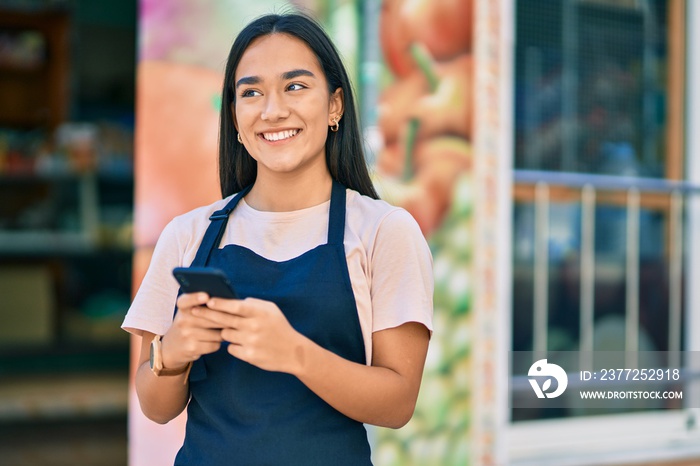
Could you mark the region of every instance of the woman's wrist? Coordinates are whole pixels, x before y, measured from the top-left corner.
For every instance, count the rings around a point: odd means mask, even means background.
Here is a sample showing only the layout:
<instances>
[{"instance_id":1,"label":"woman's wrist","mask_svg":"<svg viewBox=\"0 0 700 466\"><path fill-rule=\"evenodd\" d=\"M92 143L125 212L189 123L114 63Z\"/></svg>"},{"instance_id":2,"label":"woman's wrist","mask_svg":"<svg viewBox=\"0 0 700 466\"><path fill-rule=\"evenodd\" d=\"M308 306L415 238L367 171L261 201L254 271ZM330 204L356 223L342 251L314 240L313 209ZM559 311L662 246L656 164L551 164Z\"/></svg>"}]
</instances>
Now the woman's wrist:
<instances>
[{"instance_id":1,"label":"woman's wrist","mask_svg":"<svg viewBox=\"0 0 700 466\"><path fill-rule=\"evenodd\" d=\"M165 338L167 334L161 338L161 357L164 369L177 369L184 368L193 361L183 360L174 357L171 351L172 347L169 343L169 339Z\"/></svg>"},{"instance_id":2,"label":"woman's wrist","mask_svg":"<svg viewBox=\"0 0 700 466\"><path fill-rule=\"evenodd\" d=\"M292 348L290 362L290 369L287 371L298 378L302 378L310 366L310 360L313 357L314 351L317 346L314 342L307 337L297 332Z\"/></svg>"}]
</instances>

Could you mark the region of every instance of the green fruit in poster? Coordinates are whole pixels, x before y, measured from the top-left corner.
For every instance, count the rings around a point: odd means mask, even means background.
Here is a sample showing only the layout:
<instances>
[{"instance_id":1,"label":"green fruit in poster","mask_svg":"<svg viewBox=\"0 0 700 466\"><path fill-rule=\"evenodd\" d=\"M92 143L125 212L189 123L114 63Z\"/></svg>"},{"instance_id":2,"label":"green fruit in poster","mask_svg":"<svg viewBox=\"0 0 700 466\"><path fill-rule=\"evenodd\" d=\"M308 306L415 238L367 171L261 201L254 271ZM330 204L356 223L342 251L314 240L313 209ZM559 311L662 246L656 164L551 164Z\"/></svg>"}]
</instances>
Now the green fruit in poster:
<instances>
[{"instance_id":1,"label":"green fruit in poster","mask_svg":"<svg viewBox=\"0 0 700 466\"><path fill-rule=\"evenodd\" d=\"M393 439L382 439L375 450L373 455L376 460L376 464L391 466L404 466L409 463L409 461L406 450L401 443Z\"/></svg>"},{"instance_id":2,"label":"green fruit in poster","mask_svg":"<svg viewBox=\"0 0 700 466\"><path fill-rule=\"evenodd\" d=\"M446 345L448 349L448 353L452 363L456 362L458 360L468 357L471 351L472 343L472 331L473 325L471 319L467 317L461 317L452 320L452 324L448 334L446 334Z\"/></svg>"},{"instance_id":3,"label":"green fruit in poster","mask_svg":"<svg viewBox=\"0 0 700 466\"><path fill-rule=\"evenodd\" d=\"M450 217L463 218L469 218L473 213L475 203L473 177L471 173L466 173L466 172L458 178L455 184L454 191L450 213Z\"/></svg>"}]
</instances>

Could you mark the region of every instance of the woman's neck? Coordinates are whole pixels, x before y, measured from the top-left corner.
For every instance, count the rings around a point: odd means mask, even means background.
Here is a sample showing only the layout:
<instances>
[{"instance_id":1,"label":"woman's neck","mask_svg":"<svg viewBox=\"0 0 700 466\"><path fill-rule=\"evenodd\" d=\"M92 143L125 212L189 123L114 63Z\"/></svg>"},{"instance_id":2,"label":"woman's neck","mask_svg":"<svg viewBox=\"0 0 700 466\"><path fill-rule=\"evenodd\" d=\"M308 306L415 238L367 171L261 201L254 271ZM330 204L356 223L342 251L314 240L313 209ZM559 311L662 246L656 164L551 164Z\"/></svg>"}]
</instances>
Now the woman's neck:
<instances>
[{"instance_id":1,"label":"woman's neck","mask_svg":"<svg viewBox=\"0 0 700 466\"><path fill-rule=\"evenodd\" d=\"M298 210L318 205L329 200L331 195L332 181L330 174L326 174L323 178L313 180L276 177L272 179L264 177L258 177L249 193L245 197L246 203L255 210L275 212L284 212Z\"/></svg>"}]
</instances>

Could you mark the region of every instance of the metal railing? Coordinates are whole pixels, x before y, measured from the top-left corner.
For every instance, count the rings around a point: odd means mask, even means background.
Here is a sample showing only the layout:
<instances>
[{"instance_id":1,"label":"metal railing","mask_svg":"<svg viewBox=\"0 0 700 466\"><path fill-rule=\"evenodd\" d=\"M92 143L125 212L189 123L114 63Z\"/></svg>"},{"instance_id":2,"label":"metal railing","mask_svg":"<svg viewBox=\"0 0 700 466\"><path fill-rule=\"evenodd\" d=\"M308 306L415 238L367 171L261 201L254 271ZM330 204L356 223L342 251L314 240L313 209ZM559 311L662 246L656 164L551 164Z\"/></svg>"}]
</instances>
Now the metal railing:
<instances>
[{"instance_id":1,"label":"metal railing","mask_svg":"<svg viewBox=\"0 0 700 466\"><path fill-rule=\"evenodd\" d=\"M595 236L596 202L599 192L625 193L626 224L624 277L625 285L625 349L628 367L635 367L639 343L640 321L639 285L640 273L640 201L645 194L654 193L669 196L667 267L669 291L668 296L668 347L664 349L678 358L682 349L682 295L684 235L684 203L688 196L700 193L700 186L681 181L633 177L524 170L515 170L513 183L535 186L534 205L535 215L533 277L533 351L546 353L548 346L547 338L550 306L549 302L549 269L550 261L548 249L550 226L550 188L561 187L580 191L581 214L580 249L579 317L580 335L579 339L580 365L583 369L592 365L589 359L594 349L594 339L596 240ZM679 367L681 360L671 360L670 364Z\"/></svg>"}]
</instances>

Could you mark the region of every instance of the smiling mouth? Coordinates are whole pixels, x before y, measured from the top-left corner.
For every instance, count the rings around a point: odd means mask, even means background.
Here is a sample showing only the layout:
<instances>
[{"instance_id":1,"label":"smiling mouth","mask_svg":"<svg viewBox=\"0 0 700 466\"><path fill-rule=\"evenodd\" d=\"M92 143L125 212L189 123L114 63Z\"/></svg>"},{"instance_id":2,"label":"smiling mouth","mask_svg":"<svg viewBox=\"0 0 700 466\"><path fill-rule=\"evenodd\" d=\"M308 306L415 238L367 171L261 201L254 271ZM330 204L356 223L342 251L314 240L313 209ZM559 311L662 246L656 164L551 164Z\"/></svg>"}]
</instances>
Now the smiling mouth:
<instances>
[{"instance_id":1,"label":"smiling mouth","mask_svg":"<svg viewBox=\"0 0 700 466\"><path fill-rule=\"evenodd\" d=\"M261 135L265 140L273 142L288 139L294 137L301 130L296 129L292 130L289 130L274 132L261 133Z\"/></svg>"}]
</instances>

